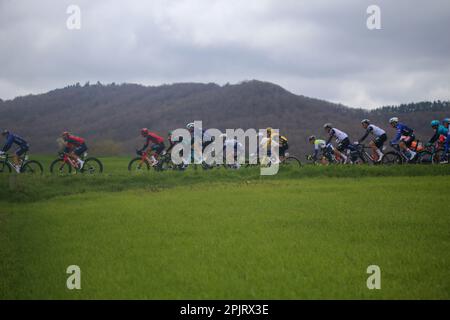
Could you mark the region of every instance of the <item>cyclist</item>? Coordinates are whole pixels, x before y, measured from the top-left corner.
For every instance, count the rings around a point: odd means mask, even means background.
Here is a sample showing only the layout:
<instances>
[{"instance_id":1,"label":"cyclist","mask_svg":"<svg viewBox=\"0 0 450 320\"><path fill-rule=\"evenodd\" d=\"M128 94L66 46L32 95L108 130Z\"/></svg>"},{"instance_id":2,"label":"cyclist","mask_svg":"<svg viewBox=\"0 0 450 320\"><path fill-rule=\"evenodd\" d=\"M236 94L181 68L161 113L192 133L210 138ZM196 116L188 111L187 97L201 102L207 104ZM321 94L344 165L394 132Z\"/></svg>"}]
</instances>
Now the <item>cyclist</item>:
<instances>
[{"instance_id":1,"label":"cyclist","mask_svg":"<svg viewBox=\"0 0 450 320\"><path fill-rule=\"evenodd\" d=\"M281 160L285 157L286 157L287 150L289 149L288 139L284 136L280 135L280 134L275 132L271 127L267 127L269 128L266 128L266 135L261 141L260 146L262 147L263 146L267 148L267 150L269 157L271 154L272 143L274 147L275 146L278 145L279 155L280 160ZM276 143L276 140L278 136L278 143Z\"/></svg>"},{"instance_id":2,"label":"cyclist","mask_svg":"<svg viewBox=\"0 0 450 320\"><path fill-rule=\"evenodd\" d=\"M158 160L155 157L155 155L158 156L163 152L165 148L164 139L156 134L156 133L150 131L146 128L142 128L141 131L141 136L145 138L145 143L143 147L139 150L137 150L137 155L141 155L146 151L149 146L151 146L151 151L153 151L153 154L152 154L150 159L152 163L152 167L158 164Z\"/></svg>"},{"instance_id":3,"label":"cyclist","mask_svg":"<svg viewBox=\"0 0 450 320\"><path fill-rule=\"evenodd\" d=\"M285 158L287 154L287 150L289 149L288 139L284 136L280 135L279 138L279 155L280 159Z\"/></svg>"},{"instance_id":4,"label":"cyclist","mask_svg":"<svg viewBox=\"0 0 450 320\"><path fill-rule=\"evenodd\" d=\"M333 127L331 123L328 123L324 125L324 127L325 131L329 134L329 138L326 142L327 145L330 144L332 139L335 138L337 145L336 149L340 152L342 158L344 163L346 163L348 158L344 153L346 151L354 151L354 147L351 145L348 134L338 129Z\"/></svg>"},{"instance_id":5,"label":"cyclist","mask_svg":"<svg viewBox=\"0 0 450 320\"><path fill-rule=\"evenodd\" d=\"M431 126L435 132L431 139L429 141L426 145L427 147L432 146L435 142L439 140L443 142L444 142L448 135L449 131L449 129L442 124L441 124L439 120L434 120L431 122Z\"/></svg>"},{"instance_id":6,"label":"cyclist","mask_svg":"<svg viewBox=\"0 0 450 320\"><path fill-rule=\"evenodd\" d=\"M18 148L15 152L13 158L13 162L15 170L19 173L20 173L21 167L21 162L20 157L26 153L29 149L29 146L26 140L25 140L21 137L8 131L9 130L5 130L2 132L2 136L6 137L6 142L2 149L1 148L0 155L6 154L5 153L13 146L11 145L15 144L19 147Z\"/></svg>"},{"instance_id":7,"label":"cyclist","mask_svg":"<svg viewBox=\"0 0 450 320\"><path fill-rule=\"evenodd\" d=\"M172 150L174 146L182 141L183 140L177 141L179 142L174 142L172 139L173 132L171 131L169 131L167 141L168 139L169 146L166 151L168 153Z\"/></svg>"},{"instance_id":8,"label":"cyclist","mask_svg":"<svg viewBox=\"0 0 450 320\"><path fill-rule=\"evenodd\" d=\"M75 136L66 131L62 133L62 137L65 143L65 146L64 151L70 158L78 163L79 167L79 169L82 169L84 165L84 161L80 158L88 149L85 142L85 139L80 137Z\"/></svg>"},{"instance_id":9,"label":"cyclist","mask_svg":"<svg viewBox=\"0 0 450 320\"><path fill-rule=\"evenodd\" d=\"M189 131L191 134L191 143L193 154L195 154L195 152L203 157L203 152L207 146L211 144L213 141L212 137L208 134L207 135L206 130L196 130L193 122L190 123L186 125L186 127ZM202 145L201 150L197 150L198 148L195 144L195 138L196 138L202 141Z\"/></svg>"},{"instance_id":10,"label":"cyclist","mask_svg":"<svg viewBox=\"0 0 450 320\"><path fill-rule=\"evenodd\" d=\"M225 156L226 161L228 160L227 149L228 147L228 151L233 150L233 156L234 162L235 162L233 166L236 170L240 168L240 164L238 156L242 156L244 153L244 148L242 144L235 138L228 139L226 134L223 134L219 137L222 139L226 139L224 140L223 149L223 153L226 157Z\"/></svg>"},{"instance_id":11,"label":"cyclist","mask_svg":"<svg viewBox=\"0 0 450 320\"><path fill-rule=\"evenodd\" d=\"M314 153L310 158L311 160L316 161L318 160L319 151L321 154L321 163L325 165L325 164L333 162L333 158L332 157L335 152L336 152L331 144L327 144L325 140L315 138L317 137L313 135L308 138L309 143L313 145L314 145Z\"/></svg>"},{"instance_id":12,"label":"cyclist","mask_svg":"<svg viewBox=\"0 0 450 320\"><path fill-rule=\"evenodd\" d=\"M396 117L394 117L389 120L390 125L395 128L397 132L395 138L391 141L391 145L398 144L400 148L405 154L409 160L413 160L417 153L409 149L411 145L415 139L414 130L403 124L399 123L399 119Z\"/></svg>"},{"instance_id":13,"label":"cyclist","mask_svg":"<svg viewBox=\"0 0 450 320\"><path fill-rule=\"evenodd\" d=\"M449 161L448 156L449 149L450 145L450 131L449 126L450 122L450 118L447 118L443 120L443 124L444 126L448 131L446 139L444 146L444 157L441 162L441 164L448 164Z\"/></svg>"},{"instance_id":14,"label":"cyclist","mask_svg":"<svg viewBox=\"0 0 450 320\"><path fill-rule=\"evenodd\" d=\"M372 124L369 119L364 119L361 123L363 128L367 130L365 134L358 142L361 144L371 133L375 138L371 141L370 140L369 146L372 150L372 157L375 162L381 161L383 154L381 150L384 144L387 140L386 132L382 129Z\"/></svg>"}]
</instances>

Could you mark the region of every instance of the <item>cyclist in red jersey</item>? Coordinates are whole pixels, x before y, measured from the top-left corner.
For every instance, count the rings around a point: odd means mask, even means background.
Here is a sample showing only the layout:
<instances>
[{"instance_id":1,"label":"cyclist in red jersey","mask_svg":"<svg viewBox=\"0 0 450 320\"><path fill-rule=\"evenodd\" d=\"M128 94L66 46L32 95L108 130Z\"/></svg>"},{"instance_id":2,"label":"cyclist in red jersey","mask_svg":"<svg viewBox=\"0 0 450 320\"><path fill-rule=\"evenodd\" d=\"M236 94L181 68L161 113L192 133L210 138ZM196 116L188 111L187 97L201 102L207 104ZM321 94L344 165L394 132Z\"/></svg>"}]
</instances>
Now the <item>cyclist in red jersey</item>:
<instances>
[{"instance_id":1,"label":"cyclist in red jersey","mask_svg":"<svg viewBox=\"0 0 450 320\"><path fill-rule=\"evenodd\" d=\"M158 156L163 152L165 148L164 139L155 133L150 131L146 128L142 128L144 129L141 129L141 134L145 139L146 137L146 142L144 146L139 150L137 151L138 155L142 155L142 153L146 151L149 146L151 146L151 151L155 152L151 156L152 165L155 166L158 162L154 155Z\"/></svg>"},{"instance_id":2,"label":"cyclist in red jersey","mask_svg":"<svg viewBox=\"0 0 450 320\"><path fill-rule=\"evenodd\" d=\"M84 164L84 160L81 160L81 156L86 152L88 148L87 147L84 139L80 137L76 136L73 135L68 132L63 132L62 137L65 143L65 145L64 152L68 154L70 158L74 160L79 164L79 168L82 169Z\"/></svg>"}]
</instances>

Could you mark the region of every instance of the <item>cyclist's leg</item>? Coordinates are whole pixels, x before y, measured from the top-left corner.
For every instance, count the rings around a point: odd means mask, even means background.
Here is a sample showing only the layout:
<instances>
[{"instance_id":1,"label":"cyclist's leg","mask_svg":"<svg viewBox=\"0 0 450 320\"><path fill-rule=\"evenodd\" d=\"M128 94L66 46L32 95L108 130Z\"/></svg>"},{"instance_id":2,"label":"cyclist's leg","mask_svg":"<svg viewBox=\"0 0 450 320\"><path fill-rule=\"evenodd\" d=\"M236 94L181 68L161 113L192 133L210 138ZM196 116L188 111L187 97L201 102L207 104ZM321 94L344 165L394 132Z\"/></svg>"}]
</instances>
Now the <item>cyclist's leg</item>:
<instances>
[{"instance_id":1,"label":"cyclist's leg","mask_svg":"<svg viewBox=\"0 0 450 320\"><path fill-rule=\"evenodd\" d=\"M416 153L411 150L410 149L411 146L413 141L414 141L415 137L414 135L410 136L405 136L400 139L399 146L400 148L410 160L412 160L416 154Z\"/></svg>"},{"instance_id":2,"label":"cyclist's leg","mask_svg":"<svg viewBox=\"0 0 450 320\"><path fill-rule=\"evenodd\" d=\"M23 145L25 146L20 146L18 150L15 153L13 157L13 161L16 166L20 166L21 165L20 161L20 157L26 153L29 149L28 145Z\"/></svg>"},{"instance_id":3,"label":"cyclist's leg","mask_svg":"<svg viewBox=\"0 0 450 320\"><path fill-rule=\"evenodd\" d=\"M444 157L442 162L447 163L450 159L448 159L448 155L450 144L450 130L449 132L446 139L444 146Z\"/></svg>"},{"instance_id":4,"label":"cyclist's leg","mask_svg":"<svg viewBox=\"0 0 450 320\"><path fill-rule=\"evenodd\" d=\"M75 158L75 162L76 160L79 165L81 169L82 168L84 164L84 162L85 161L81 160L82 155L87 151L87 147L86 144L83 144L78 147L74 149L73 153Z\"/></svg>"},{"instance_id":5,"label":"cyclist's leg","mask_svg":"<svg viewBox=\"0 0 450 320\"><path fill-rule=\"evenodd\" d=\"M344 164L345 163L346 163L348 159L347 155L345 154L348 149L349 141L349 139L347 138L345 139L339 143L336 149L338 150L341 158L342 158Z\"/></svg>"}]
</instances>

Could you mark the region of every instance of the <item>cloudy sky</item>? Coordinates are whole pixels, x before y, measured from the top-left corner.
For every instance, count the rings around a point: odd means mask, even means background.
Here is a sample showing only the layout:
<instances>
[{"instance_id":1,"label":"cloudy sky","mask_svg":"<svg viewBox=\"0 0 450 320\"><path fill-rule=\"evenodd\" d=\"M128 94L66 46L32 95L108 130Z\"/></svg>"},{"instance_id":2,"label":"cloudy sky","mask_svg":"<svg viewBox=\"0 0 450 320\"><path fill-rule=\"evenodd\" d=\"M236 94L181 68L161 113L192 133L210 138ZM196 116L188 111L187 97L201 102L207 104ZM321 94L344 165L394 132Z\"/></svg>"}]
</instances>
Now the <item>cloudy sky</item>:
<instances>
[{"instance_id":1,"label":"cloudy sky","mask_svg":"<svg viewBox=\"0 0 450 320\"><path fill-rule=\"evenodd\" d=\"M150 85L179 82L215 82L219 84L232 83L252 79L274 82L295 93L342 103L354 107L371 108L382 105L429 99L450 99L450 0L444 0L229 0L69 0L0 0L0 98L7 99L30 93L39 93L79 82L132 82ZM366 25L368 5L377 4L381 10L381 30L369 30ZM77 5L81 11L81 30L68 30L67 25L69 5Z\"/></svg>"}]
</instances>

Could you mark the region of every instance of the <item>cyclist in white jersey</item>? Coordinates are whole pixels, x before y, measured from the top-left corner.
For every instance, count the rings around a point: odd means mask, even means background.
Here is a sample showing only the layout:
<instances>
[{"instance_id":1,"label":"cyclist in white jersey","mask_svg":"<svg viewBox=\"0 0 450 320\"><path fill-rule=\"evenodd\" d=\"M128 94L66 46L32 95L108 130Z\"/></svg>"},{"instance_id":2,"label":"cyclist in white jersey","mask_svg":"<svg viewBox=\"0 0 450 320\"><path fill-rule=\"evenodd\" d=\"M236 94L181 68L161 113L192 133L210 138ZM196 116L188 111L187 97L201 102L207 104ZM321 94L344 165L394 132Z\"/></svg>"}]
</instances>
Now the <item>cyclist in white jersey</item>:
<instances>
[{"instance_id":1,"label":"cyclist in white jersey","mask_svg":"<svg viewBox=\"0 0 450 320\"><path fill-rule=\"evenodd\" d=\"M240 167L239 157L241 157L245 155L243 145L235 138L228 139L226 135L222 133L221 138L222 139L226 138L225 139L223 146L223 153L226 157L225 158L228 164L228 159L234 159L234 164L231 166L238 170ZM228 153L230 153L231 154L227 154L227 150L228 148Z\"/></svg>"},{"instance_id":2,"label":"cyclist in white jersey","mask_svg":"<svg viewBox=\"0 0 450 320\"><path fill-rule=\"evenodd\" d=\"M332 124L328 123L324 125L324 128L329 135L329 137L326 143L329 144L333 138L335 138L337 145L336 149L340 152L344 162L347 162L347 157L344 153L346 150L353 151L354 149L350 142L348 134L338 129L333 127Z\"/></svg>"},{"instance_id":3,"label":"cyclist in white jersey","mask_svg":"<svg viewBox=\"0 0 450 320\"><path fill-rule=\"evenodd\" d=\"M369 146L372 150L372 156L374 160L378 162L381 161L383 155L382 150L384 144L387 140L386 132L382 129L370 123L370 120L364 119L361 123L363 128L367 130L365 134L360 140L359 138L359 143L361 143L371 134L375 137L371 142L370 140Z\"/></svg>"}]
</instances>

